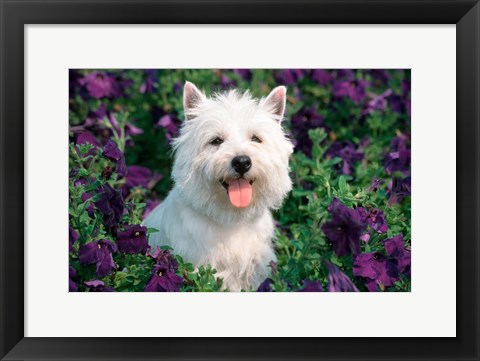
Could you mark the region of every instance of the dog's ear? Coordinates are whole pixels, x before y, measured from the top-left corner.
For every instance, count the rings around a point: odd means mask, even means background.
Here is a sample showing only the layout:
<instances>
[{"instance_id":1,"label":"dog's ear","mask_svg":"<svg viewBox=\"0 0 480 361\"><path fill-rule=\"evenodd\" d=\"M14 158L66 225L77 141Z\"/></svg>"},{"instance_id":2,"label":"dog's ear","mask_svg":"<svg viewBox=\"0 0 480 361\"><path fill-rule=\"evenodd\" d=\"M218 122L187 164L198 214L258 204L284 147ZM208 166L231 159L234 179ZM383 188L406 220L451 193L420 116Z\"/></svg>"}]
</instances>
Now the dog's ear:
<instances>
[{"instance_id":1,"label":"dog's ear","mask_svg":"<svg viewBox=\"0 0 480 361\"><path fill-rule=\"evenodd\" d=\"M198 106L205 98L205 95L199 90L197 88L192 82L186 81L184 88L184 93L183 98L185 117L187 120L192 118L192 110Z\"/></svg>"},{"instance_id":2,"label":"dog's ear","mask_svg":"<svg viewBox=\"0 0 480 361\"><path fill-rule=\"evenodd\" d=\"M284 86L279 86L274 88L267 97L264 102L264 106L266 106L269 111L273 113L279 122L281 122L283 118L285 110L286 104L286 96L287 88Z\"/></svg>"}]
</instances>

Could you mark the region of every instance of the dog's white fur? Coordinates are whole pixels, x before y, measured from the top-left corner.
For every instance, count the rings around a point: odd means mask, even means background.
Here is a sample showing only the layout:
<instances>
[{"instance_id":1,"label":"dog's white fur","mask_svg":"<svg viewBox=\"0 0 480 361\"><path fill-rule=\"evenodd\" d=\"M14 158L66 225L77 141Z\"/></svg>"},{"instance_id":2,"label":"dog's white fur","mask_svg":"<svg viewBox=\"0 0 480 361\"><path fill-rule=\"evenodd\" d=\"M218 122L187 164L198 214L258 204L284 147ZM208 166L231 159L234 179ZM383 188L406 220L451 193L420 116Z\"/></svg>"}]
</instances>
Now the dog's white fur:
<instances>
[{"instance_id":1,"label":"dog's white fur","mask_svg":"<svg viewBox=\"0 0 480 361\"><path fill-rule=\"evenodd\" d=\"M143 224L160 230L151 235L149 241L152 246L167 245L173 247L174 252L196 266L210 264L217 269L217 276L223 279L223 286L230 291L256 289L268 275L268 264L276 259L272 243L274 235L274 223L270 210L280 207L284 198L291 188L288 161L293 149L291 142L286 138L280 124L284 113L286 97L286 88L282 86L276 88L265 98L256 101L248 92L242 94L234 90L208 98L191 83L187 81L184 88L184 103L185 119L178 138L174 140L175 157L172 174L175 185L165 200L149 214ZM236 208L230 203L228 195L221 181L240 177L231 166L232 159L241 154L251 157L252 167L243 177L253 182L252 204L245 208ZM218 136L224 143L216 146L209 143ZM254 135L262 142L251 140Z\"/></svg>"}]
</instances>

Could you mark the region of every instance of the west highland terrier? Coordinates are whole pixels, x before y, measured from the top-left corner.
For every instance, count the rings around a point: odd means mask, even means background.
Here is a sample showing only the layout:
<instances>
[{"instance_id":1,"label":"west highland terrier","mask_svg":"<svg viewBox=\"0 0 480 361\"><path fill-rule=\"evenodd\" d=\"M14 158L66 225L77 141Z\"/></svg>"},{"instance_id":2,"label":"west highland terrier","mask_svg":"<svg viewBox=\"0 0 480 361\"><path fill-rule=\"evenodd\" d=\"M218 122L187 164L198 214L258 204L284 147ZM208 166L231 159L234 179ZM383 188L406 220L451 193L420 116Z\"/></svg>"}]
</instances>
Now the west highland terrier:
<instances>
[{"instance_id":1,"label":"west highland terrier","mask_svg":"<svg viewBox=\"0 0 480 361\"><path fill-rule=\"evenodd\" d=\"M254 290L268 276L270 261L276 261L273 243L275 225L271 214L271 209L278 209L286 195L291 189L288 160L294 146L286 137L281 126L286 103L286 88L282 86L276 87L266 98L254 99L248 92L242 93L235 90L208 97L191 83L186 81L183 98L185 119L178 138L173 141L175 156L172 175L175 185L165 200L149 214L143 224L160 230L150 235L151 246L169 245L182 257L196 266L211 264L217 271L217 276L223 279L223 287L229 291Z\"/></svg>"}]
</instances>

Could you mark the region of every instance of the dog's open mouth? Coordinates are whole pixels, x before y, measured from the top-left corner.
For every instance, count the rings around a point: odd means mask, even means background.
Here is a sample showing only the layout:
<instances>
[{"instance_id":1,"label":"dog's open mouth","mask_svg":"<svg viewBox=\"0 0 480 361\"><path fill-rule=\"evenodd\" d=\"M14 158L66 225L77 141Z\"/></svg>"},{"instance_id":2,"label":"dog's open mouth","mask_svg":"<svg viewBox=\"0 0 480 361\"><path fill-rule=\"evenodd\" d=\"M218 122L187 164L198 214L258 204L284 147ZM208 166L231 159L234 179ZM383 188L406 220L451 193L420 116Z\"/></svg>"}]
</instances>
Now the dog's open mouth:
<instances>
[{"instance_id":1,"label":"dog's open mouth","mask_svg":"<svg viewBox=\"0 0 480 361\"><path fill-rule=\"evenodd\" d=\"M231 203L234 207L239 208L244 208L250 205L252 198L252 184L254 183L255 179L248 180L244 178L239 178L235 179L220 180L220 182L227 191L228 196Z\"/></svg>"}]
</instances>

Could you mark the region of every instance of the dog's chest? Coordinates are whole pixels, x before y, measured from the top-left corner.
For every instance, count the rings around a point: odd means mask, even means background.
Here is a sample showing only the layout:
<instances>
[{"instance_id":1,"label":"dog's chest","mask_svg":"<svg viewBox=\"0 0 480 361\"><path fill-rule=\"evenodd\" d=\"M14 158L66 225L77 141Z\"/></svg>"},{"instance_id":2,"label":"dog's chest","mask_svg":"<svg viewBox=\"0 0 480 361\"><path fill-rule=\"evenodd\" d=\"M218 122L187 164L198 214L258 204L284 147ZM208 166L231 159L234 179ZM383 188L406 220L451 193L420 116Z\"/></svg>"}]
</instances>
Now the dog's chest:
<instances>
[{"instance_id":1,"label":"dog's chest","mask_svg":"<svg viewBox=\"0 0 480 361\"><path fill-rule=\"evenodd\" d=\"M268 211L254 223L225 226L202 222L202 224L190 224L188 228L194 232L188 232L188 239L186 243L190 245L189 250L185 249L191 262L198 265L203 264L211 264L217 271L217 276L224 279L224 285L235 291L255 287L268 276L268 264L275 259L272 243L274 228L273 221Z\"/></svg>"}]
</instances>

